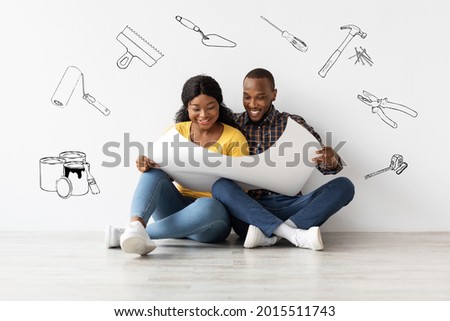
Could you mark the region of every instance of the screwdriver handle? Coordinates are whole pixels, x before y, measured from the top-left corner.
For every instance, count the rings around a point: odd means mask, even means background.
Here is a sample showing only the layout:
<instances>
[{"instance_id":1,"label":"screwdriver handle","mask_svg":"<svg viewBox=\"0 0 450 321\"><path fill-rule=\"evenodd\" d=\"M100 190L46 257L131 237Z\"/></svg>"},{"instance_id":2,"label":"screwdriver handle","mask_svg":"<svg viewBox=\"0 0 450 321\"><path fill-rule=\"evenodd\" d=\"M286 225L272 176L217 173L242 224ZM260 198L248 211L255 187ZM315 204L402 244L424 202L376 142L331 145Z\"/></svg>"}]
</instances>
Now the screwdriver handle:
<instances>
[{"instance_id":1,"label":"screwdriver handle","mask_svg":"<svg viewBox=\"0 0 450 321\"><path fill-rule=\"evenodd\" d=\"M302 52L306 52L308 48L305 42L294 36L288 32L287 31L283 31L282 34L282 36L288 40L295 48Z\"/></svg>"}]
</instances>

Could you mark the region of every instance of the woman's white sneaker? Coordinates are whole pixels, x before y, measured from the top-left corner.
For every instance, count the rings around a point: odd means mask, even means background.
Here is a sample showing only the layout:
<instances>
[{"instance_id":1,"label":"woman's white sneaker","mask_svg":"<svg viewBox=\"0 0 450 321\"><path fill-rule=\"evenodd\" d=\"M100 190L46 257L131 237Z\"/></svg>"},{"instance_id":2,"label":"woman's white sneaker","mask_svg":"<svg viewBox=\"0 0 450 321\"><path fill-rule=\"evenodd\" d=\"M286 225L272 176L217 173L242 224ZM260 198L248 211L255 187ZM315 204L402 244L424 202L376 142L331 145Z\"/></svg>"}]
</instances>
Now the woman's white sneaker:
<instances>
[{"instance_id":1,"label":"woman's white sneaker","mask_svg":"<svg viewBox=\"0 0 450 321\"><path fill-rule=\"evenodd\" d=\"M117 228L110 225L107 225L105 229L105 244L106 248L115 248L120 247L120 236L124 233L125 229L126 228Z\"/></svg>"},{"instance_id":2,"label":"woman's white sneaker","mask_svg":"<svg viewBox=\"0 0 450 321\"><path fill-rule=\"evenodd\" d=\"M128 223L129 224L120 238L120 245L123 251L127 253L139 254L143 256L146 255L155 249L156 247L155 243L151 240L145 229L141 223L136 221Z\"/></svg>"}]
</instances>

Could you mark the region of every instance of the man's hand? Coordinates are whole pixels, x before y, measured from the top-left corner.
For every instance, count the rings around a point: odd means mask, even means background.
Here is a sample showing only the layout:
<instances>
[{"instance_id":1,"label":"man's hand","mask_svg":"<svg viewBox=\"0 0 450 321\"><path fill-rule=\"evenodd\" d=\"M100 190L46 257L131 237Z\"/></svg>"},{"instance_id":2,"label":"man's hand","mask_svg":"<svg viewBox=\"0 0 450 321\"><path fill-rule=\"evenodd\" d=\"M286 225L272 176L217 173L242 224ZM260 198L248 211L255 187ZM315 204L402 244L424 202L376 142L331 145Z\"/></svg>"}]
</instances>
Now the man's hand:
<instances>
[{"instance_id":1,"label":"man's hand","mask_svg":"<svg viewBox=\"0 0 450 321\"><path fill-rule=\"evenodd\" d=\"M159 168L160 166L152 160L147 157L148 156L141 155L137 158L136 162L136 166L141 173L148 171L152 168Z\"/></svg>"},{"instance_id":2,"label":"man's hand","mask_svg":"<svg viewBox=\"0 0 450 321\"><path fill-rule=\"evenodd\" d=\"M336 154L332 148L330 147L324 147L321 149L316 151L316 154L320 154L321 155L312 159L315 162L321 167L325 169L330 170L336 169L338 165L338 161L335 156Z\"/></svg>"}]
</instances>

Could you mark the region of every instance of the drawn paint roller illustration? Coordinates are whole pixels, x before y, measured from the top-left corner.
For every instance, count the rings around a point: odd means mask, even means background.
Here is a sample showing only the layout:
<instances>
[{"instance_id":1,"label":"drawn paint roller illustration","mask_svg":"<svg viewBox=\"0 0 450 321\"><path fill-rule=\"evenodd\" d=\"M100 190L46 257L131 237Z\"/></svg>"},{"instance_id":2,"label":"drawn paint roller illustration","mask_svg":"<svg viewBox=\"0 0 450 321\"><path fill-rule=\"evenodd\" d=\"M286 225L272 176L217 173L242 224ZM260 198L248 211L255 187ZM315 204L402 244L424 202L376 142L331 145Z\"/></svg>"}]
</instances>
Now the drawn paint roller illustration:
<instances>
[{"instance_id":1,"label":"drawn paint roller illustration","mask_svg":"<svg viewBox=\"0 0 450 321\"><path fill-rule=\"evenodd\" d=\"M384 109L389 109L399 111L412 117L417 117L418 113L414 110L404 105L397 103L391 102L386 98L380 99L376 96L364 90L362 95L357 95L358 99L367 105L371 107L372 113L377 114L383 121L394 129L398 127L397 123L389 117L388 117L384 111Z\"/></svg>"},{"instance_id":2,"label":"drawn paint roller illustration","mask_svg":"<svg viewBox=\"0 0 450 321\"><path fill-rule=\"evenodd\" d=\"M149 67L153 66L158 60L164 56L161 52L131 28L128 26L126 26L123 31L118 34L116 38L127 50L117 61L117 66L121 69L126 69L130 64L132 60L136 57Z\"/></svg>"},{"instance_id":3,"label":"drawn paint roller illustration","mask_svg":"<svg viewBox=\"0 0 450 321\"><path fill-rule=\"evenodd\" d=\"M319 75L324 79L331 68L335 63L337 61L341 54L349 43L354 37L356 35L357 35L364 39L368 35L364 32L362 32L360 28L354 25L347 25L339 27L341 30L348 29L350 29L349 33L341 44L334 52L327 61L319 72Z\"/></svg>"},{"instance_id":4,"label":"drawn paint roller illustration","mask_svg":"<svg viewBox=\"0 0 450 321\"><path fill-rule=\"evenodd\" d=\"M391 170L395 171L396 174L399 175L408 167L407 163L403 161L403 156L398 154L394 154L391 158L390 166L383 169L377 171L364 176L365 179L372 177Z\"/></svg>"},{"instance_id":5,"label":"drawn paint roller illustration","mask_svg":"<svg viewBox=\"0 0 450 321\"><path fill-rule=\"evenodd\" d=\"M196 24L189 20L185 18L180 16L176 16L175 19L179 22L185 27L189 29L199 33L202 37L201 41L203 45L210 47L218 47L231 48L236 47L237 44L234 42L217 34L205 34Z\"/></svg>"},{"instance_id":6,"label":"drawn paint roller illustration","mask_svg":"<svg viewBox=\"0 0 450 321\"><path fill-rule=\"evenodd\" d=\"M56 192L61 198L66 199L72 196L81 196L87 194L90 190L93 195L101 193L95 180L90 171L90 164L86 161L86 157L85 153L77 151L67 151L59 154L59 157L45 157L40 159L40 186L42 190L50 192Z\"/></svg>"},{"instance_id":7,"label":"drawn paint roller illustration","mask_svg":"<svg viewBox=\"0 0 450 321\"><path fill-rule=\"evenodd\" d=\"M306 52L308 48L305 42L294 36L286 30L282 30L275 25L263 16L259 16L279 31L281 32L281 35L291 43L293 47L302 52Z\"/></svg>"},{"instance_id":8,"label":"drawn paint roller illustration","mask_svg":"<svg viewBox=\"0 0 450 321\"><path fill-rule=\"evenodd\" d=\"M51 101L54 105L62 108L67 106L74 91L81 77L82 85L82 98L106 116L110 115L110 110L103 105L98 101L90 94L85 92L84 76L80 69L74 66L70 66L66 68L66 69L53 95L52 96Z\"/></svg>"}]
</instances>

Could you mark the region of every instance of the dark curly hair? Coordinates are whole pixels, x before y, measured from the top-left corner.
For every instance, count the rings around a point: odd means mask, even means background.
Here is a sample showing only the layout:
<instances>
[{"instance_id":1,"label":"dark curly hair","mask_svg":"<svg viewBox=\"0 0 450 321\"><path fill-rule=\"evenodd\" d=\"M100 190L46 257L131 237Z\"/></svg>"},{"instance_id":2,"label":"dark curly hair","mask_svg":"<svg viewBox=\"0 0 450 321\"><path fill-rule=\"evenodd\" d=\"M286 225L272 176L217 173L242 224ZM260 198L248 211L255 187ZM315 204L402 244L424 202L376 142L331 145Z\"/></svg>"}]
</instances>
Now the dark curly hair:
<instances>
[{"instance_id":1,"label":"dark curly hair","mask_svg":"<svg viewBox=\"0 0 450 321\"><path fill-rule=\"evenodd\" d=\"M209 76L205 75L197 75L187 80L183 87L181 97L183 105L177 112L175 116L175 123L189 121L188 111L187 109L190 102L196 97L202 94L215 98L219 104L219 116L218 121L233 127L237 127L234 119L232 110L227 107L226 106L223 101L222 91L220 86L216 80Z\"/></svg>"}]
</instances>

